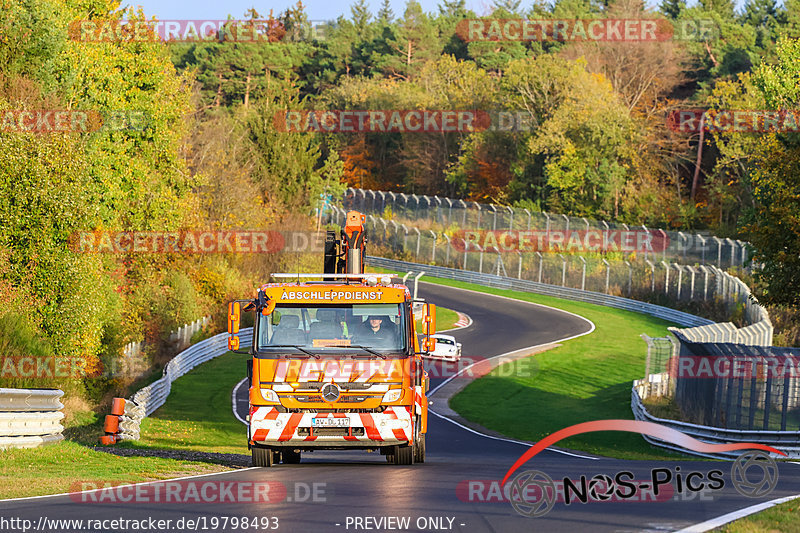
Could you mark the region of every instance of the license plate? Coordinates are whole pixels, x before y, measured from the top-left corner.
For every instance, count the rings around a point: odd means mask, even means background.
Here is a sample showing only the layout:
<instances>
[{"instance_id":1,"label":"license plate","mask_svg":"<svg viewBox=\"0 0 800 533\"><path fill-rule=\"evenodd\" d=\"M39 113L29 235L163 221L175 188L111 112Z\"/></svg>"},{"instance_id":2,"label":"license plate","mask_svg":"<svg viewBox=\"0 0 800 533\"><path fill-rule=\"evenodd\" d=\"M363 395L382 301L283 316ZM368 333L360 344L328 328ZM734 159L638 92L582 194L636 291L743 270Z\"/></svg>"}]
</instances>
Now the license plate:
<instances>
[{"instance_id":1,"label":"license plate","mask_svg":"<svg viewBox=\"0 0 800 533\"><path fill-rule=\"evenodd\" d=\"M348 427L350 426L350 422L349 418L312 418L312 427L337 428Z\"/></svg>"}]
</instances>

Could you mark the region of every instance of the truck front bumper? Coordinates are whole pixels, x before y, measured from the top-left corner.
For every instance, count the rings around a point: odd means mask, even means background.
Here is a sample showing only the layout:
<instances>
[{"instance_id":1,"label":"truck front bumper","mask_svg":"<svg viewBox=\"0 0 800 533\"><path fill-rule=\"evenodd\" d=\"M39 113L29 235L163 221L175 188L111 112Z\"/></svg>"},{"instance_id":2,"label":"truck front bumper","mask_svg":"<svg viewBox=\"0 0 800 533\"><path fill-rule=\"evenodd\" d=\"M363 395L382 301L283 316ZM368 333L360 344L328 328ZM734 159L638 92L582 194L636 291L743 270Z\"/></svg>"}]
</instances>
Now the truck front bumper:
<instances>
[{"instance_id":1,"label":"truck front bumper","mask_svg":"<svg viewBox=\"0 0 800 533\"><path fill-rule=\"evenodd\" d=\"M249 434L252 443L274 446L324 447L328 446L343 447L388 446L412 442L413 434L413 423L409 409L403 406L392 406L379 413L316 413L312 412L290 413L280 413L273 407L259 407L251 414ZM313 419L325 419L324 426Z\"/></svg>"}]
</instances>

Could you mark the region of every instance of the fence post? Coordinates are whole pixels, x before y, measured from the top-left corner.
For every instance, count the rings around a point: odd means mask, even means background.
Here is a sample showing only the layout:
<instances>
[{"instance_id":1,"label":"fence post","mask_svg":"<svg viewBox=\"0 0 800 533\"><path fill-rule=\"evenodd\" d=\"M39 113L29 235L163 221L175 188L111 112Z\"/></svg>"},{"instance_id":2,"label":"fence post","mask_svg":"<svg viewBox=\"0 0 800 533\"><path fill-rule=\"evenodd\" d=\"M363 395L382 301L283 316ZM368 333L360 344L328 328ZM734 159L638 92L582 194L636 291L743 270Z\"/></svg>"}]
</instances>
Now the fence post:
<instances>
[{"instance_id":1,"label":"fence post","mask_svg":"<svg viewBox=\"0 0 800 533\"><path fill-rule=\"evenodd\" d=\"M542 283L543 265L543 255L538 251L535 252L538 257L539 257L538 276L537 281L538 279L538 283Z\"/></svg>"},{"instance_id":2,"label":"fence post","mask_svg":"<svg viewBox=\"0 0 800 533\"><path fill-rule=\"evenodd\" d=\"M421 241L421 233L415 225L412 229L416 232L417 236L417 240L415 252L415 261L418 261L419 254Z\"/></svg>"},{"instance_id":3,"label":"fence post","mask_svg":"<svg viewBox=\"0 0 800 533\"><path fill-rule=\"evenodd\" d=\"M676 296L679 301L680 299L682 280L682 273L683 271L680 265L676 263L673 263L673 265L676 269L678 273L677 288L677 292Z\"/></svg>"},{"instance_id":4,"label":"fence post","mask_svg":"<svg viewBox=\"0 0 800 533\"><path fill-rule=\"evenodd\" d=\"M735 245L736 247L735 241L734 241L729 238L724 239L731 245L731 268L735 267Z\"/></svg>"},{"instance_id":5,"label":"fence post","mask_svg":"<svg viewBox=\"0 0 800 533\"><path fill-rule=\"evenodd\" d=\"M626 260L626 261L623 262L627 265L628 269L628 283L627 294L630 298L630 296L632 292L632 274L633 268L630 262Z\"/></svg>"},{"instance_id":6,"label":"fence post","mask_svg":"<svg viewBox=\"0 0 800 533\"><path fill-rule=\"evenodd\" d=\"M531 228L531 215L530 211L527 208L523 210L527 215L527 230L529 231Z\"/></svg>"},{"instance_id":7,"label":"fence post","mask_svg":"<svg viewBox=\"0 0 800 533\"><path fill-rule=\"evenodd\" d=\"M689 271L691 275L690 286L690 300L693 300L694 295L695 283L695 279L696 271L692 266L686 265L685 268Z\"/></svg>"},{"instance_id":8,"label":"fence post","mask_svg":"<svg viewBox=\"0 0 800 533\"><path fill-rule=\"evenodd\" d=\"M712 236L712 239L716 241L718 249L717 268L721 268L721 248L722 244L720 239L715 236Z\"/></svg>"},{"instance_id":9,"label":"fence post","mask_svg":"<svg viewBox=\"0 0 800 533\"><path fill-rule=\"evenodd\" d=\"M477 245L480 253L479 260L479 273L482 273L482 269L484 256L484 249L479 245Z\"/></svg>"},{"instance_id":10,"label":"fence post","mask_svg":"<svg viewBox=\"0 0 800 533\"><path fill-rule=\"evenodd\" d=\"M490 209L491 207L493 215L493 219L492 230L496 232L497 227L496 226L497 210L495 204L490 204Z\"/></svg>"},{"instance_id":11,"label":"fence post","mask_svg":"<svg viewBox=\"0 0 800 533\"><path fill-rule=\"evenodd\" d=\"M462 200L458 200L459 203L461 203L463 209L462 214L462 227L463 229L466 225L466 221L467 209L468 207L466 203Z\"/></svg>"},{"instance_id":12,"label":"fence post","mask_svg":"<svg viewBox=\"0 0 800 533\"><path fill-rule=\"evenodd\" d=\"M523 259L521 250L517 249L518 257L518 279L521 279L522 265Z\"/></svg>"},{"instance_id":13,"label":"fence post","mask_svg":"<svg viewBox=\"0 0 800 533\"><path fill-rule=\"evenodd\" d=\"M604 258L602 261L604 263L606 272L605 287L605 293L609 295L610 285L610 265L608 261Z\"/></svg>"},{"instance_id":14,"label":"fence post","mask_svg":"<svg viewBox=\"0 0 800 533\"><path fill-rule=\"evenodd\" d=\"M645 263L649 265L651 269L651 292L655 292L655 283L656 267L654 263L648 260L645 260Z\"/></svg>"},{"instance_id":15,"label":"fence post","mask_svg":"<svg viewBox=\"0 0 800 533\"><path fill-rule=\"evenodd\" d=\"M567 235L569 232L570 220L568 216L564 214L560 215L565 219L565 240L569 241L568 240L568 235Z\"/></svg>"},{"instance_id":16,"label":"fence post","mask_svg":"<svg viewBox=\"0 0 800 533\"><path fill-rule=\"evenodd\" d=\"M701 241L701 264L705 265L705 255L706 243L706 239L699 234L695 234L696 239Z\"/></svg>"},{"instance_id":17,"label":"fence post","mask_svg":"<svg viewBox=\"0 0 800 533\"><path fill-rule=\"evenodd\" d=\"M435 264L435 255L436 249L437 237L436 233L432 230L429 230L432 236L433 241L432 243L431 262Z\"/></svg>"},{"instance_id":18,"label":"fence post","mask_svg":"<svg viewBox=\"0 0 800 533\"><path fill-rule=\"evenodd\" d=\"M669 274L670 266L665 261L661 261L661 263L665 268L665 294L668 294L669 280Z\"/></svg>"},{"instance_id":19,"label":"fence post","mask_svg":"<svg viewBox=\"0 0 800 533\"><path fill-rule=\"evenodd\" d=\"M481 215L482 208L481 205L476 202L473 202L474 206L477 208L478 212L476 227L476 229L480 229L480 225Z\"/></svg>"},{"instance_id":20,"label":"fence post","mask_svg":"<svg viewBox=\"0 0 800 533\"><path fill-rule=\"evenodd\" d=\"M584 257L582 256L578 256L582 263L582 273L581 286L581 290L585 290L586 268L586 261Z\"/></svg>"},{"instance_id":21,"label":"fence post","mask_svg":"<svg viewBox=\"0 0 800 533\"><path fill-rule=\"evenodd\" d=\"M562 260L562 287L565 287L566 271L567 261L563 255L559 253L558 255Z\"/></svg>"},{"instance_id":22,"label":"fence post","mask_svg":"<svg viewBox=\"0 0 800 533\"><path fill-rule=\"evenodd\" d=\"M704 265L697 266L704 274L703 300L705 301L707 300L708 282L708 276L709 272L708 268Z\"/></svg>"},{"instance_id":23,"label":"fence post","mask_svg":"<svg viewBox=\"0 0 800 533\"><path fill-rule=\"evenodd\" d=\"M445 265L449 266L450 256L451 242L450 238L447 234L443 234L443 236L446 241L447 245L446 250L446 254Z\"/></svg>"}]
</instances>

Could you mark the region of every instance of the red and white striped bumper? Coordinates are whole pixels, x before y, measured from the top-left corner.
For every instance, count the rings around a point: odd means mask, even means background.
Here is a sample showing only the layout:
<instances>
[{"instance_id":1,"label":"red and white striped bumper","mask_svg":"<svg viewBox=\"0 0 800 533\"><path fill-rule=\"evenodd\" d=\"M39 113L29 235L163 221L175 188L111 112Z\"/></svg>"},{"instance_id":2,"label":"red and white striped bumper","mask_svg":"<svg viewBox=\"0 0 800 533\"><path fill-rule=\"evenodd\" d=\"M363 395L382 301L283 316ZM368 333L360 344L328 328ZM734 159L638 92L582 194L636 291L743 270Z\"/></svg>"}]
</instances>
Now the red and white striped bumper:
<instances>
[{"instance_id":1,"label":"red and white striped bumper","mask_svg":"<svg viewBox=\"0 0 800 533\"><path fill-rule=\"evenodd\" d=\"M276 446L285 445L319 446L334 445L338 446L392 445L413 442L413 423L409 409L403 406L387 407L383 413L279 413L274 407L259 407L252 413L250 421L250 434L253 441ZM312 418L349 418L349 428L332 430L313 428Z\"/></svg>"}]
</instances>

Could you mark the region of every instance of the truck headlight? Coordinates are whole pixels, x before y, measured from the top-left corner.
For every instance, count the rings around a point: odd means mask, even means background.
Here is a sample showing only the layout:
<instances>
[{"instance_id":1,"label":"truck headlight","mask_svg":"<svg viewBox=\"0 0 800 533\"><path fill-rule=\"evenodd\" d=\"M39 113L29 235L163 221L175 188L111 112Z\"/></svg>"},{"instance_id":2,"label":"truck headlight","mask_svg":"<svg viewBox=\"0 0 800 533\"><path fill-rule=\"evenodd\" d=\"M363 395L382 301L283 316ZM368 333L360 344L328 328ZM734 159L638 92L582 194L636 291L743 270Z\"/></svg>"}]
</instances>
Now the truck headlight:
<instances>
[{"instance_id":1,"label":"truck headlight","mask_svg":"<svg viewBox=\"0 0 800 533\"><path fill-rule=\"evenodd\" d=\"M393 389L386 392L382 400L382 403L392 403L397 401L401 398L403 391L402 389Z\"/></svg>"},{"instance_id":2,"label":"truck headlight","mask_svg":"<svg viewBox=\"0 0 800 533\"><path fill-rule=\"evenodd\" d=\"M263 399L268 402L275 403L280 403L277 393L273 389L261 388L260 391Z\"/></svg>"}]
</instances>

